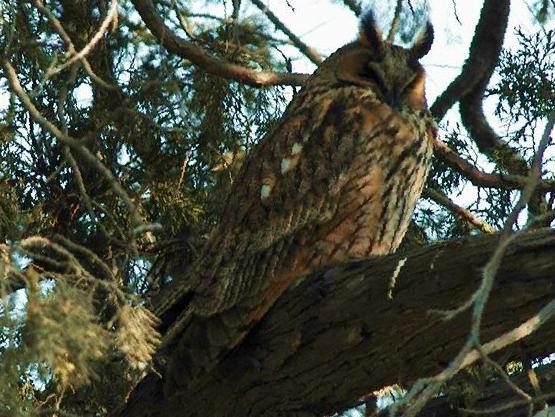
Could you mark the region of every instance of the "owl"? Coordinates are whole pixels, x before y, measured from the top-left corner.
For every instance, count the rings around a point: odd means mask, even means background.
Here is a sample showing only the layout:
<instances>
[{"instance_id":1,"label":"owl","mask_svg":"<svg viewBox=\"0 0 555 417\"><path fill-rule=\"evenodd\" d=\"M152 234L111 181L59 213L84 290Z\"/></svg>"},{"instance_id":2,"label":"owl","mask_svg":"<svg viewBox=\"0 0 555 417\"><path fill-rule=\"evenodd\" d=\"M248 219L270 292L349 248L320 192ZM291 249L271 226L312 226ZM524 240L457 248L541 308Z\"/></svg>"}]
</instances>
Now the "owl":
<instances>
[{"instance_id":1,"label":"owl","mask_svg":"<svg viewBox=\"0 0 555 417\"><path fill-rule=\"evenodd\" d=\"M394 45L383 40L370 12L361 18L359 39L339 49L323 62L293 99L279 122L247 155L229 194L221 219L196 262L188 273L188 285L177 289L154 311L161 317L165 348L170 347L161 372L171 384L190 386L242 340L254 325L259 322L283 292L313 271L351 259L390 254L400 246L428 173L436 127L427 107L424 91L426 73L418 61L430 50L433 39L433 28L429 23L409 49Z\"/></svg>"}]
</instances>

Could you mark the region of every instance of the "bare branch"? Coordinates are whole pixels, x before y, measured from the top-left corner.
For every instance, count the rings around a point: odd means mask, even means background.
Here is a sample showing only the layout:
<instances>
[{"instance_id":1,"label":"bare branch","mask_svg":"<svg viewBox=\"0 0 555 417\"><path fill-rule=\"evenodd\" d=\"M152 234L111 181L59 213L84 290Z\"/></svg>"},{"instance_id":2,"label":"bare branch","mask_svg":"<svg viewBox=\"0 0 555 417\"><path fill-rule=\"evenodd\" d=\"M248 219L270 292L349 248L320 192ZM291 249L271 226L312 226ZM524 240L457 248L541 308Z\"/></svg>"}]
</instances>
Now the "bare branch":
<instances>
[{"instance_id":1,"label":"bare branch","mask_svg":"<svg viewBox=\"0 0 555 417\"><path fill-rule=\"evenodd\" d=\"M92 68L86 57L88 53L100 39L100 36L96 41L94 37L84 49L78 53L71 39L60 22L48 7L47 8L41 0L31 0L35 7L48 18L52 26L67 45L69 54L72 58L61 67L48 70L46 76L49 77L58 73L63 69L71 65L78 60L81 62L85 70L92 80L103 88L110 90L117 90L118 88L108 83L96 74ZM108 26L117 14L117 1L113 0L109 14L96 34L101 36L106 28L102 29L103 24Z\"/></svg>"},{"instance_id":2,"label":"bare branch","mask_svg":"<svg viewBox=\"0 0 555 417\"><path fill-rule=\"evenodd\" d=\"M466 221L479 230L485 233L494 233L497 231L492 227L483 220L479 218L469 210L457 205L444 194L438 191L429 188L425 188L422 194L423 197L428 198L445 207L459 217Z\"/></svg>"},{"instance_id":3,"label":"bare branch","mask_svg":"<svg viewBox=\"0 0 555 417\"><path fill-rule=\"evenodd\" d=\"M507 26L510 8L510 0L485 0L471 45L468 58L463 67L460 74L441 95L431 107L432 114L439 120L455 102L459 101L461 118L463 124L477 144L479 150L497 163L499 167L514 175L525 175L528 171L528 164L518 151L503 141L491 126L487 120L483 110L483 96L492 75L498 63ZM529 201L529 209L535 215L541 215L545 209L544 196L541 189Z\"/></svg>"},{"instance_id":4,"label":"bare branch","mask_svg":"<svg viewBox=\"0 0 555 417\"><path fill-rule=\"evenodd\" d=\"M394 16L391 25L390 30L386 39L388 43L393 43L394 38L400 24L400 17L402 9L402 6L403 0L397 0L396 6L394 12Z\"/></svg>"},{"instance_id":5,"label":"bare branch","mask_svg":"<svg viewBox=\"0 0 555 417\"><path fill-rule=\"evenodd\" d=\"M481 16L475 30L475 35L471 44L469 55L458 76L436 100L430 109L436 119L441 120L449 109L464 96L473 90L475 86L485 79L488 81L497 62L506 28L510 4L510 0L486 0L482 9Z\"/></svg>"},{"instance_id":6,"label":"bare branch","mask_svg":"<svg viewBox=\"0 0 555 417\"><path fill-rule=\"evenodd\" d=\"M112 0L110 9L106 17L101 24L99 28L92 38L85 46L82 50L74 54L68 61L56 68L51 69L47 71L47 76L51 76L56 74L68 67L74 63L81 60L88 55L91 51L101 39L112 22L117 20L117 0Z\"/></svg>"},{"instance_id":7,"label":"bare branch","mask_svg":"<svg viewBox=\"0 0 555 417\"><path fill-rule=\"evenodd\" d=\"M459 155L442 141L436 140L434 143L434 154L453 169L459 172L477 186L488 188L521 189L525 187L526 183L526 177L519 175L505 175L490 173L486 173L478 169L472 164ZM551 191L555 190L555 181L542 180L538 185L538 189L544 191Z\"/></svg>"},{"instance_id":8,"label":"bare branch","mask_svg":"<svg viewBox=\"0 0 555 417\"><path fill-rule=\"evenodd\" d=\"M291 41L296 48L301 52L311 61L316 65L318 65L322 62L322 58L320 54L312 48L307 45L284 24L261 0L251 0L251 2L265 14L270 21L274 24L276 28L284 33Z\"/></svg>"},{"instance_id":9,"label":"bare branch","mask_svg":"<svg viewBox=\"0 0 555 417\"><path fill-rule=\"evenodd\" d=\"M269 71L258 71L213 57L200 47L178 36L169 29L157 12L151 0L131 0L145 24L152 33L157 39L160 44L170 52L175 54L190 61L201 68L208 73L227 79L235 80L250 85L259 87L270 85L302 85L308 76L306 74L292 73L281 73Z\"/></svg>"}]
</instances>

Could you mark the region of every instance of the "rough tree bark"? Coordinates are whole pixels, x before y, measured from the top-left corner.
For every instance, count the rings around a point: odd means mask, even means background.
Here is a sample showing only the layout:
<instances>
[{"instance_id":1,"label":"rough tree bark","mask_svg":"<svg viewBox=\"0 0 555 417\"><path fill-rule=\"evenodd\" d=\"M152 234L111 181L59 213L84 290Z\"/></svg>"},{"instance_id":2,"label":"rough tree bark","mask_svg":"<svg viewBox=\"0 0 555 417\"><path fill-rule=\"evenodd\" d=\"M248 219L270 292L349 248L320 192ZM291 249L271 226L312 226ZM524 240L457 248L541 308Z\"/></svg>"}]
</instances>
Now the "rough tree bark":
<instances>
[{"instance_id":1,"label":"rough tree bark","mask_svg":"<svg viewBox=\"0 0 555 417\"><path fill-rule=\"evenodd\" d=\"M407 386L417 378L439 372L453 357L467 337L470 315L463 314L448 322L439 321L429 310L454 308L464 302L477 287L481 278L481 271L497 243L497 236L492 235L442 243L403 254L351 262L306 278L301 284L287 291L241 346L229 354L216 370L208 375L192 392L181 386L169 386L157 377L150 375L137 387L124 409L116 414L121 417L196 416L319 416L347 408L372 390L397 382ZM489 302L482 328L482 341L487 342L531 317L555 295L555 230L541 230L520 234L510 246L496 278L496 286ZM552 321L523 341L529 354L536 357L553 352L555 345L555 327ZM393 277L399 267L391 297L388 297Z\"/></svg>"}]
</instances>

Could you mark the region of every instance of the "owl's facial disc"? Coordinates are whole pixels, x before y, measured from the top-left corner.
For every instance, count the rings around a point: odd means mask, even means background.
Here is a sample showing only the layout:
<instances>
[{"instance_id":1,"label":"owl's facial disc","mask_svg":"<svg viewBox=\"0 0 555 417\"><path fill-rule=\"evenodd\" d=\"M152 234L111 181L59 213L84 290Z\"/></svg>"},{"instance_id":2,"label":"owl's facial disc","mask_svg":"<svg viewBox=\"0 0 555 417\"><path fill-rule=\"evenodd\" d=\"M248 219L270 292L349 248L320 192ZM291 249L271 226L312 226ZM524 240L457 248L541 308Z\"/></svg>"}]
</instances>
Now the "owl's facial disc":
<instances>
[{"instance_id":1,"label":"owl's facial disc","mask_svg":"<svg viewBox=\"0 0 555 417\"><path fill-rule=\"evenodd\" d=\"M434 32L432 25L428 22L425 27L417 36L412 46L406 49L389 43L383 40L382 35L376 24L373 14L370 10L361 17L359 45L364 52L359 52L357 58L360 60L357 65L352 64L355 60L351 59L350 67L352 71L356 70L356 76L349 77L356 84L369 87L385 102L394 108L400 108L404 106L420 109L426 107L424 93L424 71L418 60L428 53L432 45ZM347 79L338 77L347 81Z\"/></svg>"}]
</instances>

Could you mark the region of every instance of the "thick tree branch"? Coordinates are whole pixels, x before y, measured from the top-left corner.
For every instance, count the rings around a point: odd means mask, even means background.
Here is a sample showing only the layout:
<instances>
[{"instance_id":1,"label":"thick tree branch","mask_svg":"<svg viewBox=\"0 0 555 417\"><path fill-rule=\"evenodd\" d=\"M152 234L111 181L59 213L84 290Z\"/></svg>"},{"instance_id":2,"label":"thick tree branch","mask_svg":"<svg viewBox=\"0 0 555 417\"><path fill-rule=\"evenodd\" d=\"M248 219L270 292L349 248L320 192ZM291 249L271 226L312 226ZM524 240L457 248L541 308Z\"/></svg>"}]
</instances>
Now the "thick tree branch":
<instances>
[{"instance_id":1,"label":"thick tree branch","mask_svg":"<svg viewBox=\"0 0 555 417\"><path fill-rule=\"evenodd\" d=\"M438 157L450 167L459 172L473 184L477 186L488 188L521 189L526 185L526 176L518 175L507 175L491 173L486 173L478 169L472 164L463 158L446 144L439 140L434 141L434 155ZM555 181L543 180L538 183L538 190L545 191L551 191L555 190Z\"/></svg>"},{"instance_id":2,"label":"thick tree branch","mask_svg":"<svg viewBox=\"0 0 555 417\"><path fill-rule=\"evenodd\" d=\"M280 73L269 71L258 71L222 60L212 56L203 49L193 43L181 38L171 31L158 14L151 0L132 0L135 7L147 27L157 39L160 44L170 52L188 60L200 67L206 72L227 79L235 80L247 84L255 86L278 85L302 85L308 76L306 74L290 73Z\"/></svg>"},{"instance_id":3,"label":"thick tree branch","mask_svg":"<svg viewBox=\"0 0 555 417\"><path fill-rule=\"evenodd\" d=\"M517 150L510 146L501 139L488 122L483 110L483 96L492 75L498 63L508 22L510 7L510 0L485 0L470 48L469 55L459 75L440 96L431 107L431 112L438 120L442 119L449 108L459 100L461 119L464 126L476 143L480 151L489 157L510 174L515 175L526 175L529 168L527 163ZM542 193L539 189L537 194L531 199L529 206L530 211L536 215L543 214L546 205Z\"/></svg>"},{"instance_id":4,"label":"thick tree branch","mask_svg":"<svg viewBox=\"0 0 555 417\"><path fill-rule=\"evenodd\" d=\"M511 147L501 139L490 125L487 120L483 110L483 95L489 79L483 81L483 86L478 86L460 100L460 111L462 123L468 131L476 143L480 151L488 156L511 174L516 175L526 175L529 166L516 149Z\"/></svg>"},{"instance_id":5,"label":"thick tree branch","mask_svg":"<svg viewBox=\"0 0 555 417\"><path fill-rule=\"evenodd\" d=\"M459 75L435 101L430 110L437 120L441 120L449 109L464 96L470 92L485 79L489 80L491 73L497 63L506 28L510 4L510 0L485 0L479 21L475 30L475 35L472 41L468 58L463 66Z\"/></svg>"},{"instance_id":6,"label":"thick tree branch","mask_svg":"<svg viewBox=\"0 0 555 417\"><path fill-rule=\"evenodd\" d=\"M349 263L310 277L296 287L288 290L241 346L230 354L213 373L207 375L193 393L182 386L164 386L164 380L150 374L137 388L127 406L118 416L146 417L189 415L231 416L268 415L323 415L349 407L368 392L396 382L409 385L414 379L440 371L459 350L468 335L470 317L466 313L448 321L441 321L429 311L455 309L474 292L480 283L482 270L497 245L498 236L492 235L461 241L444 243L407 253ZM516 327L534 315L555 296L555 230L541 230L520 235L510 245L501 264L485 314L481 334L485 343ZM549 324L525 339L530 355L539 356L552 352L555 346L555 327Z\"/></svg>"},{"instance_id":7,"label":"thick tree branch","mask_svg":"<svg viewBox=\"0 0 555 417\"><path fill-rule=\"evenodd\" d=\"M517 152L502 141L487 121L483 109L483 94L498 63L508 22L510 7L510 0L485 0L481 15L470 48L469 57L462 69L461 75L457 79L466 78L466 90L463 94L459 94L461 119L464 125L476 142L479 150L497 161L512 174L526 175L528 168L527 164ZM436 111L435 106L445 94L445 92L432 107L432 111Z\"/></svg>"}]
</instances>

